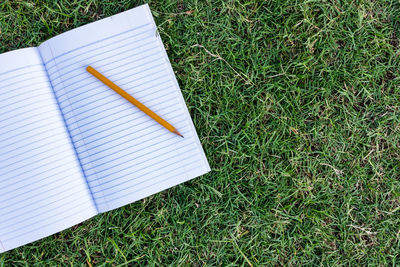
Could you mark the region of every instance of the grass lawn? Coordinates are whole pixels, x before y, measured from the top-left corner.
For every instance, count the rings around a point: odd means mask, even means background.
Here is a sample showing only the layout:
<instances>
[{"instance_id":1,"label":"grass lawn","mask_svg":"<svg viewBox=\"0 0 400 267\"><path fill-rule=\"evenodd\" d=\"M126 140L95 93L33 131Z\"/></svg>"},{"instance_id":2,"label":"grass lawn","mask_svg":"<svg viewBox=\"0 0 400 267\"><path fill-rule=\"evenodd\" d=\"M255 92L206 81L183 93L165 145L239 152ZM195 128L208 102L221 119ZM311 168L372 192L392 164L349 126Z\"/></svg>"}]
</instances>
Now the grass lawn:
<instances>
[{"instance_id":1,"label":"grass lawn","mask_svg":"<svg viewBox=\"0 0 400 267\"><path fill-rule=\"evenodd\" d=\"M121 266L135 264L200 266L205 265L393 265L400 263L400 2L393 0L246 0L239 1L207 0L153 0L149 3L202 143L213 171L209 174L117 210L100 215L77 226L42 240L0 255L0 266L31 265L110 265ZM36 45L62 32L136 6L145 2L124 0L108 1L94 0L52 1L2 0L0 4L0 52Z\"/></svg>"}]
</instances>

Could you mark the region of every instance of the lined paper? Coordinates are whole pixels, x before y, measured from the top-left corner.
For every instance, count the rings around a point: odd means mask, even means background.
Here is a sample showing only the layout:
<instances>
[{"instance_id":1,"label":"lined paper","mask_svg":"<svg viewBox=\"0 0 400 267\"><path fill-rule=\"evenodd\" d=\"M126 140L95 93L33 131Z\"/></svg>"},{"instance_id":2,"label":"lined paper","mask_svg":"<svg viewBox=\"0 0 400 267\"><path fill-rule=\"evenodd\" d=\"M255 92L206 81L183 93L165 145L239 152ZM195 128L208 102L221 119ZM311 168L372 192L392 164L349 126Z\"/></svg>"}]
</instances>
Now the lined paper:
<instances>
[{"instance_id":1,"label":"lined paper","mask_svg":"<svg viewBox=\"0 0 400 267\"><path fill-rule=\"evenodd\" d=\"M162 43L156 32L156 27L148 7L145 5L60 35L42 44L39 48L55 93L64 116L82 167L99 212L117 208L198 176L210 170L192 122ZM85 71L89 64L177 128L186 138L181 138L169 132L157 123Z\"/></svg>"},{"instance_id":2,"label":"lined paper","mask_svg":"<svg viewBox=\"0 0 400 267\"><path fill-rule=\"evenodd\" d=\"M46 72L39 54L37 48L28 48L0 55L0 61L8 64L0 64L0 253L53 234L81 222L97 213L77 158L50 85Z\"/></svg>"}]
</instances>

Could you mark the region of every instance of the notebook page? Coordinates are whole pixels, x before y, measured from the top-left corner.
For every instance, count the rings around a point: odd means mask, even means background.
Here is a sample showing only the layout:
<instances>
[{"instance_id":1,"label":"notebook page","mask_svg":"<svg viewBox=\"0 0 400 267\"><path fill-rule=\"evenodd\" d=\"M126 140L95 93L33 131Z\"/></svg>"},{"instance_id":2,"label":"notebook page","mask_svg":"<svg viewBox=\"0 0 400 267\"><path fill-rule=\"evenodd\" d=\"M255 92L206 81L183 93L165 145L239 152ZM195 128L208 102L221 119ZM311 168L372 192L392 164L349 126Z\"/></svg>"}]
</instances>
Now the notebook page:
<instances>
[{"instance_id":1,"label":"notebook page","mask_svg":"<svg viewBox=\"0 0 400 267\"><path fill-rule=\"evenodd\" d=\"M156 34L156 28L148 6L144 5L139 7L68 32L46 42L40 47L48 73L66 119L73 140L98 208L102 212L122 206L206 173L210 169L163 46L160 39ZM92 66L177 128L186 138L182 138L171 133L85 71L87 64Z\"/></svg>"},{"instance_id":2,"label":"notebook page","mask_svg":"<svg viewBox=\"0 0 400 267\"><path fill-rule=\"evenodd\" d=\"M96 214L96 210L68 135L40 56L36 48L28 48L0 55L0 229L0 253L31 242L50 235L79 223Z\"/></svg>"}]
</instances>

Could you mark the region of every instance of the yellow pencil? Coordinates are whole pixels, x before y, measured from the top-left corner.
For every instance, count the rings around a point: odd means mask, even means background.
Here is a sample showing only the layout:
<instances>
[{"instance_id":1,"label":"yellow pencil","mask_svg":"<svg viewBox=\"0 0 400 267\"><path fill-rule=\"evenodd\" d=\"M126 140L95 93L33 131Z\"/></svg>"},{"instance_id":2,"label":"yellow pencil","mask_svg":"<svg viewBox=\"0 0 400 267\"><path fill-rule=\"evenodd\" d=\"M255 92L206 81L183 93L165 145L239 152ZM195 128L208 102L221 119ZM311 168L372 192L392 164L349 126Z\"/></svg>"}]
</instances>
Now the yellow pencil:
<instances>
[{"instance_id":1,"label":"yellow pencil","mask_svg":"<svg viewBox=\"0 0 400 267\"><path fill-rule=\"evenodd\" d=\"M170 124L159 116L144 105L137 100L111 81L96 70L93 67L89 66L86 69L87 71L106 85L112 89L128 101L134 105L142 111L149 116L168 130L182 137L183 137L183 135L179 133L177 129L176 129Z\"/></svg>"}]
</instances>

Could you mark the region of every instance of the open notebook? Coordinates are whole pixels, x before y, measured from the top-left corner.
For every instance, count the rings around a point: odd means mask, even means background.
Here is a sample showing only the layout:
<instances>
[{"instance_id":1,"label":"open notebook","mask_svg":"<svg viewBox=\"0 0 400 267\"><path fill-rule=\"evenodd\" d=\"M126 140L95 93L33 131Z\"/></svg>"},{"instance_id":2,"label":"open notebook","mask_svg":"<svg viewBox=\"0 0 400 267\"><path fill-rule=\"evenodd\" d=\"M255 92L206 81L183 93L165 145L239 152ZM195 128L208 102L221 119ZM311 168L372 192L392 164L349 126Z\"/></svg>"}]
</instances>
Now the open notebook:
<instances>
[{"instance_id":1,"label":"open notebook","mask_svg":"<svg viewBox=\"0 0 400 267\"><path fill-rule=\"evenodd\" d=\"M0 55L0 253L50 235L79 223L97 214L120 207L201 175L207 173L210 169L160 38L156 33L156 26L148 6L144 5L122 13L84 26L57 36L37 47L18 50ZM177 128L185 138L171 133L85 71L86 65L91 65Z\"/></svg>"}]
</instances>

